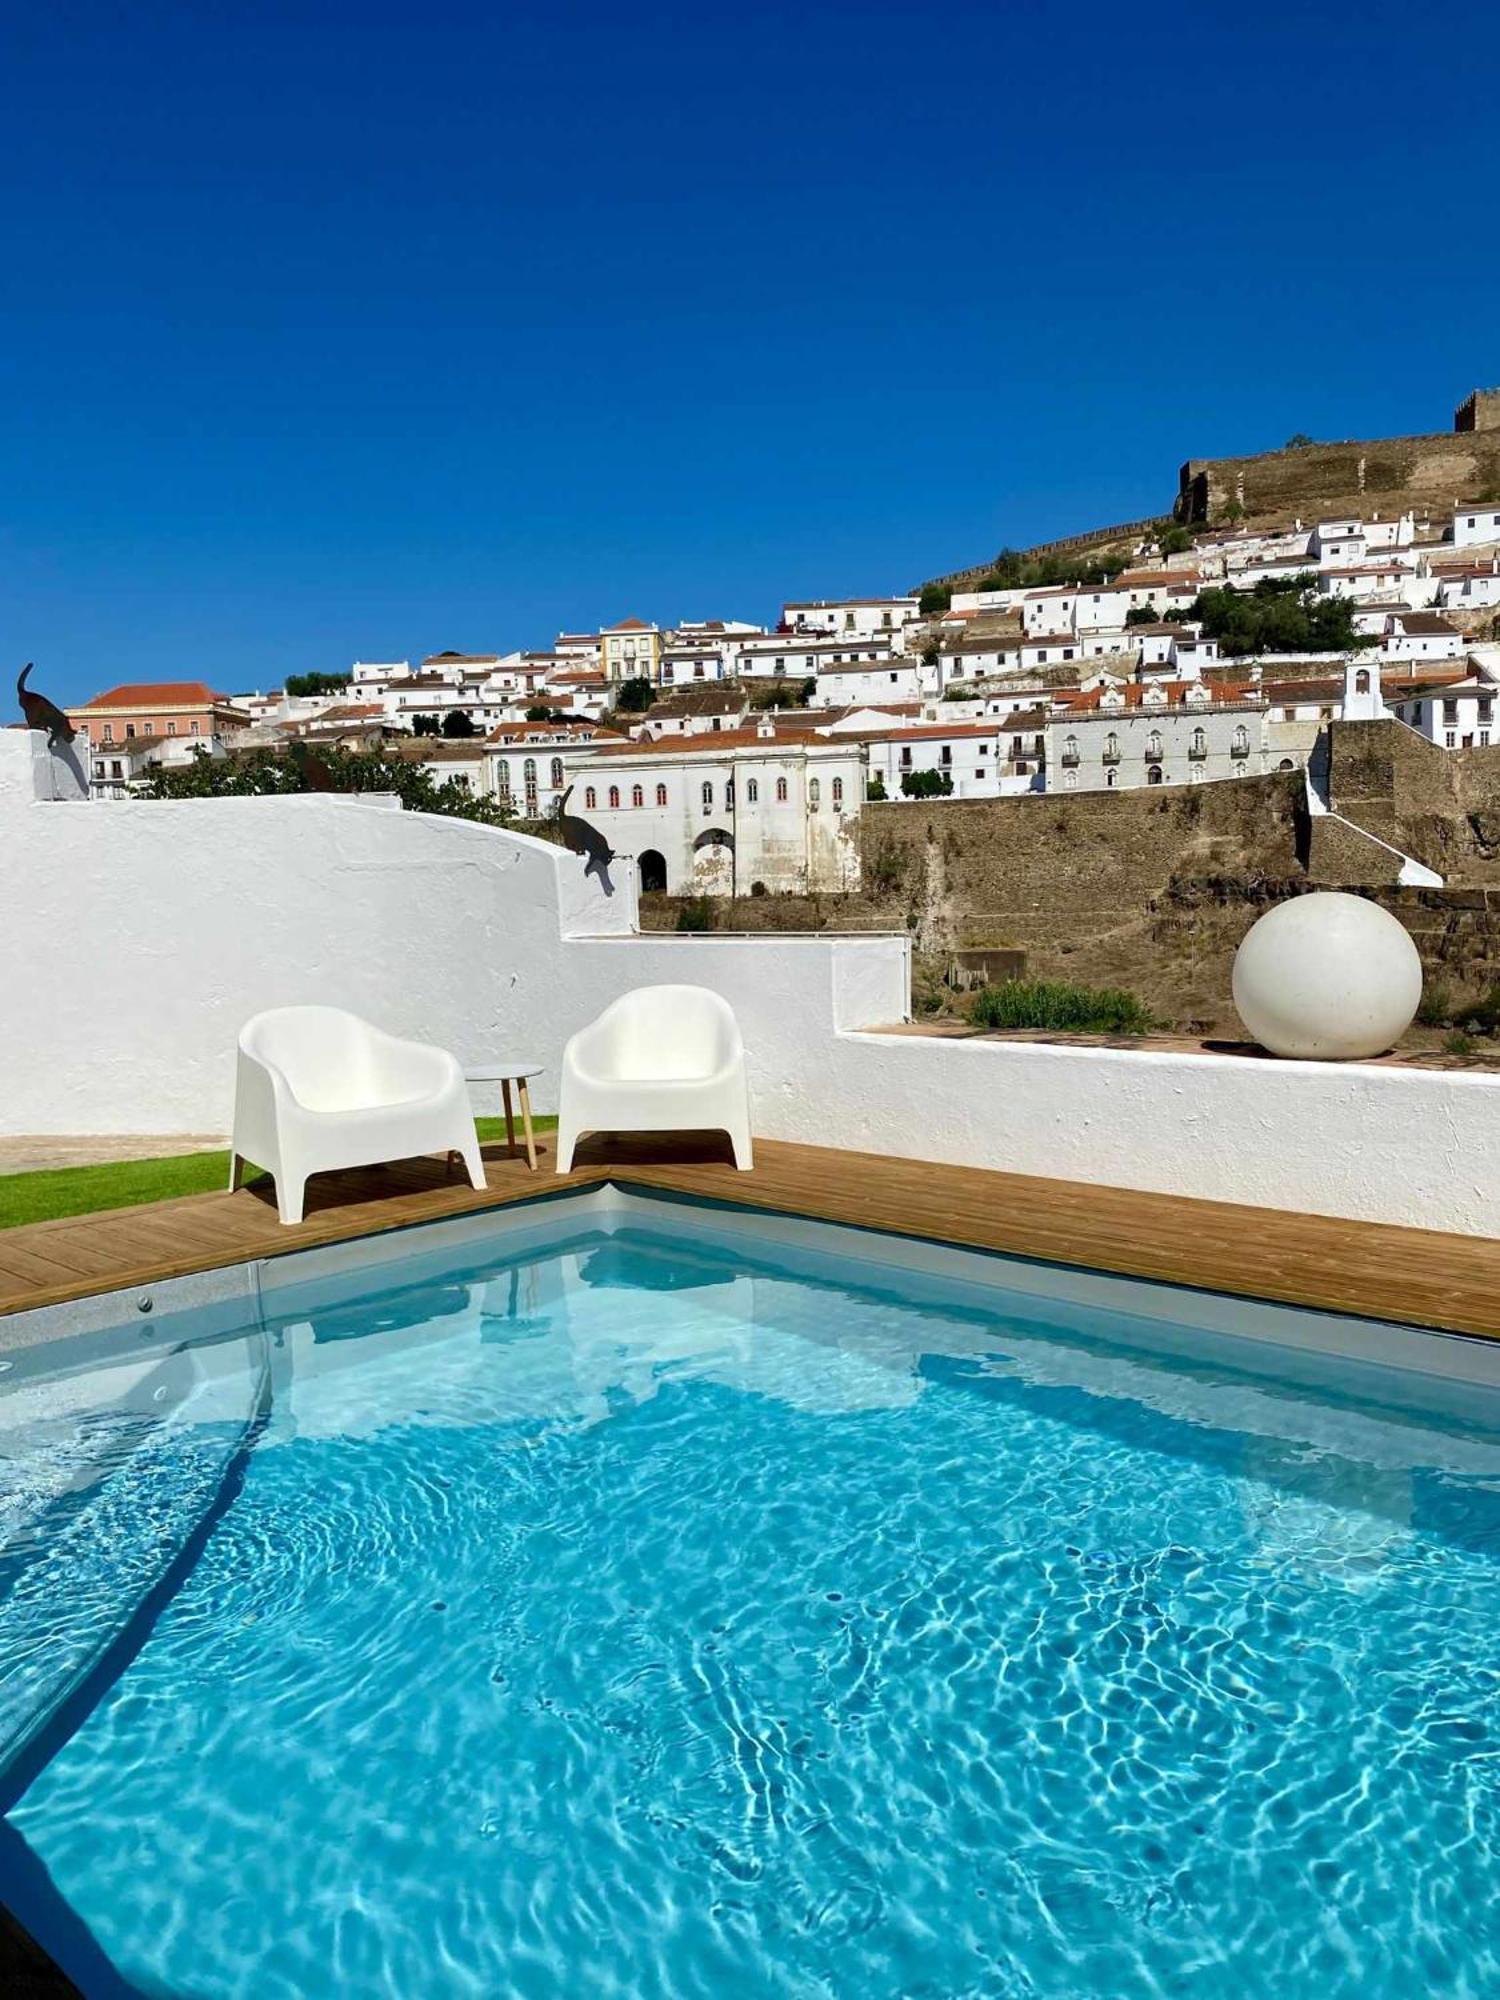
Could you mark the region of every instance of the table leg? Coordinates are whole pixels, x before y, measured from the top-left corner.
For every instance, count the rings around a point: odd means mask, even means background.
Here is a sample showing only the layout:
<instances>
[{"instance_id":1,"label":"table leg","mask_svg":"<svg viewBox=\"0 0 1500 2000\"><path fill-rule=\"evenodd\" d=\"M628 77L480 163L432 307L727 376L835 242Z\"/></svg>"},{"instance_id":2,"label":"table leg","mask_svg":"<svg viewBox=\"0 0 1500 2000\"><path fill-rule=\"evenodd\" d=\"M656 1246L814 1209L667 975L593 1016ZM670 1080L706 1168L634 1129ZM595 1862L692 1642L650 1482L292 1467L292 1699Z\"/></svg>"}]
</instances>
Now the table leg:
<instances>
[{"instance_id":1,"label":"table leg","mask_svg":"<svg viewBox=\"0 0 1500 2000\"><path fill-rule=\"evenodd\" d=\"M506 1124L508 1151L511 1158L516 1156L516 1145L510 1079L502 1079L501 1085L505 1120Z\"/></svg>"},{"instance_id":2,"label":"table leg","mask_svg":"<svg viewBox=\"0 0 1500 2000\"><path fill-rule=\"evenodd\" d=\"M522 1115L528 1163L533 1173L537 1168L537 1160L534 1139L528 1084L526 1078L519 1078L517 1085Z\"/></svg>"}]
</instances>

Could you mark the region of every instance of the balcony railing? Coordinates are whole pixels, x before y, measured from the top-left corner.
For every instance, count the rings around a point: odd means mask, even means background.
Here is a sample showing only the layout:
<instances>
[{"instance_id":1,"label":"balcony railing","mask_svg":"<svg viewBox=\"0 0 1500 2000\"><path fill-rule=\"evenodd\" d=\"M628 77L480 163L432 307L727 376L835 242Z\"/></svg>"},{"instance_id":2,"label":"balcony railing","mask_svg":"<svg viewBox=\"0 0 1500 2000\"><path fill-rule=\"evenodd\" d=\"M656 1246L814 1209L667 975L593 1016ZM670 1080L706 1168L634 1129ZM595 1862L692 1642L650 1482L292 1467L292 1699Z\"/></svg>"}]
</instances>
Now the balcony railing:
<instances>
[{"instance_id":1,"label":"balcony railing","mask_svg":"<svg viewBox=\"0 0 1500 2000\"><path fill-rule=\"evenodd\" d=\"M1060 754L1060 764L1065 767L1077 767L1080 762L1080 753L1076 751L1065 751Z\"/></svg>"},{"instance_id":2,"label":"balcony railing","mask_svg":"<svg viewBox=\"0 0 1500 2000\"><path fill-rule=\"evenodd\" d=\"M1158 764L1162 762L1164 757L1164 752L1162 748L1148 746L1143 753L1145 761L1149 764Z\"/></svg>"},{"instance_id":3,"label":"balcony railing","mask_svg":"<svg viewBox=\"0 0 1500 2000\"><path fill-rule=\"evenodd\" d=\"M1102 761L1105 765L1116 766L1121 762L1121 751L1106 749L1102 754Z\"/></svg>"},{"instance_id":4,"label":"balcony railing","mask_svg":"<svg viewBox=\"0 0 1500 2000\"><path fill-rule=\"evenodd\" d=\"M1206 744L1190 744L1187 753L1190 760L1199 761L1206 759L1208 753Z\"/></svg>"}]
</instances>

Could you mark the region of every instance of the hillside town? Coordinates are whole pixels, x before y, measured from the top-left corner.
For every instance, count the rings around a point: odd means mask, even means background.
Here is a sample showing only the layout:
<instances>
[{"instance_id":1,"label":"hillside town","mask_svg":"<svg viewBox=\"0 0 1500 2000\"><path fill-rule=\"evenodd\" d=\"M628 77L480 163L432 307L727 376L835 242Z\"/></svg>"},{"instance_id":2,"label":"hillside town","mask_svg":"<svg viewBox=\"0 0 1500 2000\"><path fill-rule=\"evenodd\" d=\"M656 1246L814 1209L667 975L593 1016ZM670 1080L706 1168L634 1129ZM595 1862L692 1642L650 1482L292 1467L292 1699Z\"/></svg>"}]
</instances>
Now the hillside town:
<instances>
[{"instance_id":1,"label":"hillside town","mask_svg":"<svg viewBox=\"0 0 1500 2000\"><path fill-rule=\"evenodd\" d=\"M1327 723L1394 720L1448 751L1490 744L1500 683L1500 503L1491 495L1443 513L1348 514L1279 526L1148 524L1115 545L1084 536L1039 560L1005 556L970 589L938 585L896 596L786 601L773 625L719 617L664 626L632 615L597 632L562 632L548 650L447 651L293 678L286 687L226 696L200 681L118 685L67 712L87 742L91 797L124 802L193 761L333 746L405 761L525 826L567 813L588 820L614 852L635 859L642 890L715 895L842 892L860 887L859 812L866 802L962 800L1230 783L1276 771L1306 771L1309 810L1320 811L1317 746Z\"/></svg>"}]
</instances>

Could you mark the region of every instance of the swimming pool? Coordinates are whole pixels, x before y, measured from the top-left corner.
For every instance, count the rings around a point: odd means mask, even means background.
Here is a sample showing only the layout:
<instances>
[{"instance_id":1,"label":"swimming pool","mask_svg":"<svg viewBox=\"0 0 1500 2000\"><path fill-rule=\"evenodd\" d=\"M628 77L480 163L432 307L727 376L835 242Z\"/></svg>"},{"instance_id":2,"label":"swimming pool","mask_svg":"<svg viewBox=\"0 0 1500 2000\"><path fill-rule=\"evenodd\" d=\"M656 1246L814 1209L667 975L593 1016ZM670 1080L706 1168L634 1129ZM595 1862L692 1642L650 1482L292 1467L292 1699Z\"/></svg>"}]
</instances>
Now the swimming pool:
<instances>
[{"instance_id":1,"label":"swimming pool","mask_svg":"<svg viewBox=\"0 0 1500 2000\"><path fill-rule=\"evenodd\" d=\"M11 1732L6 1899L66 1964L101 1953L136 1992L184 1995L1029 1995L1494 1993L1500 1965L1487 1914L1500 1887L1500 1406L1483 1346L789 1223L602 1194L430 1239L265 1266L259 1311L128 1330L59 1368L37 1349L6 1377L9 1568L0 1574L0 1724ZM65 1666L37 1640L40 1604L66 1636Z\"/></svg>"}]
</instances>

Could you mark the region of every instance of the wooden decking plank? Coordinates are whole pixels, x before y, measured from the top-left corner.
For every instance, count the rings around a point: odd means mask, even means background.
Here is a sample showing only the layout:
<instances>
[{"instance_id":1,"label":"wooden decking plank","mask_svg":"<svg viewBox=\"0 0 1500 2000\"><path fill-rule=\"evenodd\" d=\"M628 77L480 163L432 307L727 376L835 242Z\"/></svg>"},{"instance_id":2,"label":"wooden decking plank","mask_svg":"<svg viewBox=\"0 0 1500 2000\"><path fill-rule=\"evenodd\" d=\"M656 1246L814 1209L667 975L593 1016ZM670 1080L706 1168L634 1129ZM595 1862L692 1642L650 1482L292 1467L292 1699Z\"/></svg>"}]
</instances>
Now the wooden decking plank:
<instances>
[{"instance_id":1,"label":"wooden decking plank","mask_svg":"<svg viewBox=\"0 0 1500 2000\"><path fill-rule=\"evenodd\" d=\"M303 1225L281 1226L268 1187L182 1197L158 1204L42 1223L0 1233L0 1312L156 1282L257 1256L270 1256L494 1207L601 1180L1083 1267L1339 1312L1500 1336L1500 1242L915 1161L759 1141L754 1172L737 1174L715 1142L612 1139L592 1142L569 1176L554 1175L548 1158L534 1174L497 1144L486 1147L487 1190L475 1191L437 1160L403 1162L313 1181Z\"/></svg>"}]
</instances>

